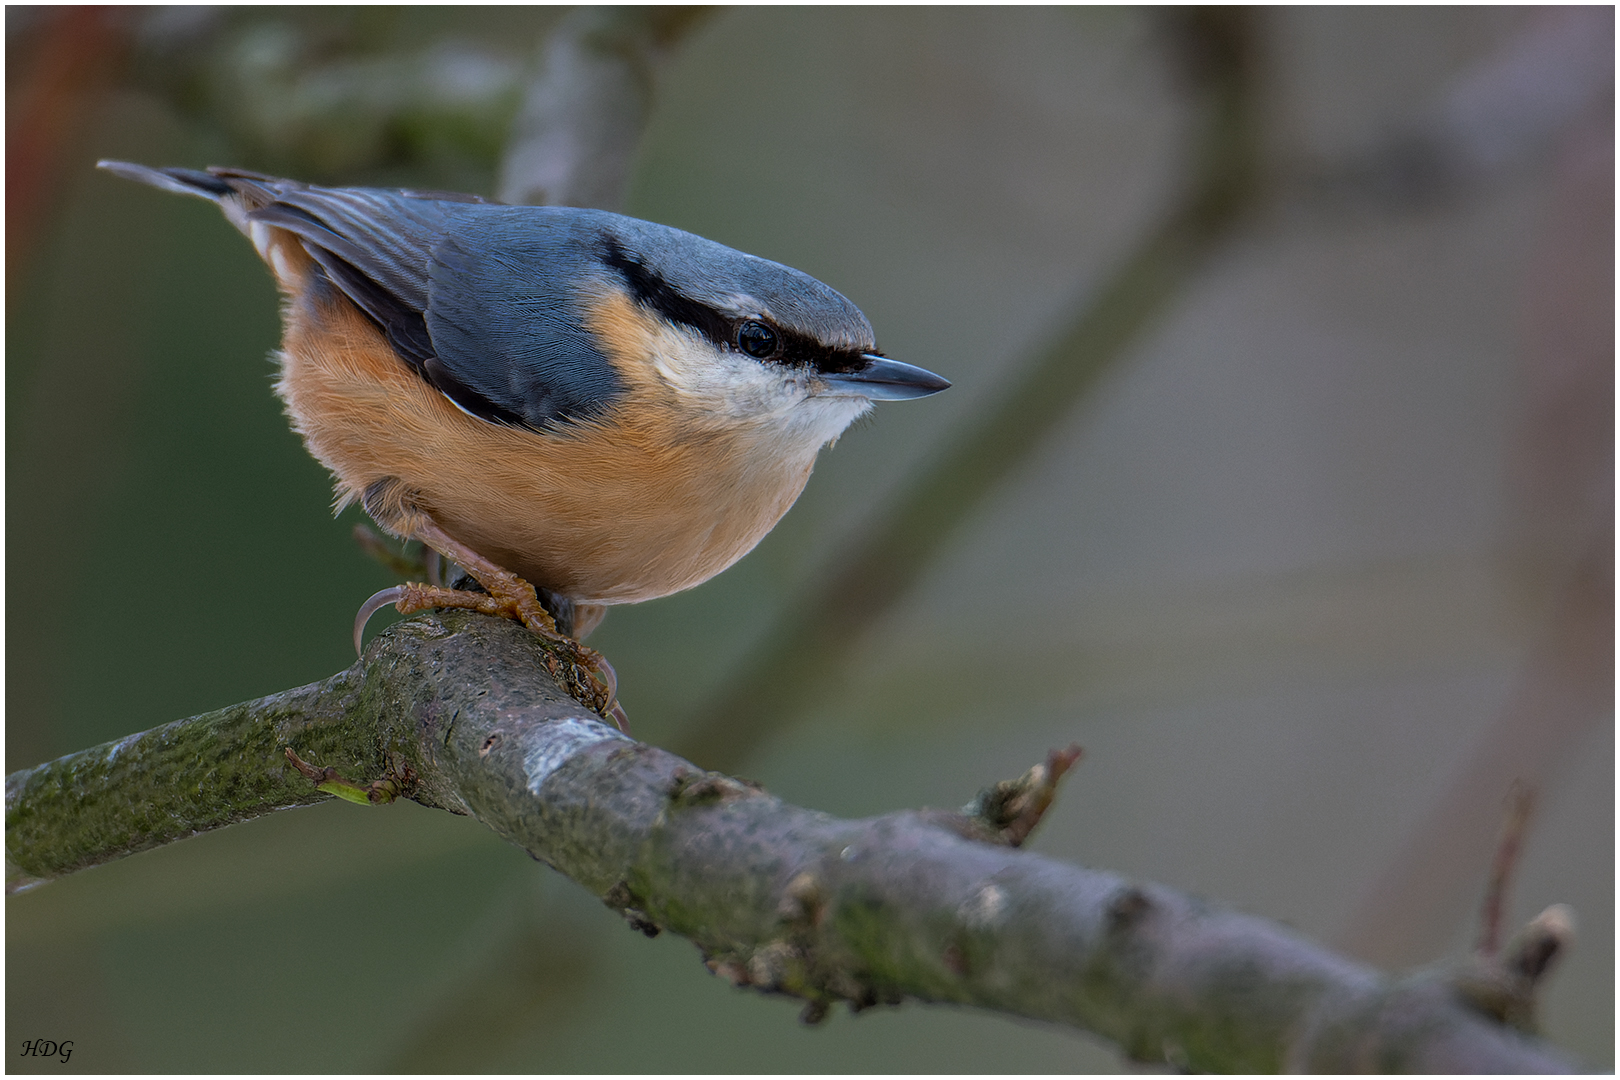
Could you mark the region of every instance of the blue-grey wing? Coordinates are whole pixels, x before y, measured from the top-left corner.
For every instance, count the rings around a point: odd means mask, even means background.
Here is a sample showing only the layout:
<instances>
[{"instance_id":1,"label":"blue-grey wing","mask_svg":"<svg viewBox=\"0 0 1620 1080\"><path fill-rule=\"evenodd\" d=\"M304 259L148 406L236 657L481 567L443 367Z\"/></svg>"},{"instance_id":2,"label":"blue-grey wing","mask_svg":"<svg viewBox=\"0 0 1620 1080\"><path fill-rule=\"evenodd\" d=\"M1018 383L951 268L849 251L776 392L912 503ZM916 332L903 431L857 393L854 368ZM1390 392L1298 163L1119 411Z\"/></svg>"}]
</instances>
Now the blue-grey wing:
<instances>
[{"instance_id":1,"label":"blue-grey wing","mask_svg":"<svg viewBox=\"0 0 1620 1080\"><path fill-rule=\"evenodd\" d=\"M623 388L617 373L584 329L580 298L593 264L589 257L597 215L558 208L508 207L435 194L375 189L328 189L221 170L228 182L262 192L248 218L294 233L336 286L380 327L399 356L466 412L490 421L542 429L599 413Z\"/></svg>"},{"instance_id":2,"label":"blue-grey wing","mask_svg":"<svg viewBox=\"0 0 1620 1080\"><path fill-rule=\"evenodd\" d=\"M552 427L558 422L596 416L625 389L622 379L589 330L583 301L600 290L602 271L593 251L601 244L597 216L593 212L556 208L489 207L487 212L469 216L436 244L430 264L426 325L437 355L425 364L431 380L455 384L479 397L473 405L447 390L455 401L481 416L490 407L531 427Z\"/></svg>"}]
</instances>

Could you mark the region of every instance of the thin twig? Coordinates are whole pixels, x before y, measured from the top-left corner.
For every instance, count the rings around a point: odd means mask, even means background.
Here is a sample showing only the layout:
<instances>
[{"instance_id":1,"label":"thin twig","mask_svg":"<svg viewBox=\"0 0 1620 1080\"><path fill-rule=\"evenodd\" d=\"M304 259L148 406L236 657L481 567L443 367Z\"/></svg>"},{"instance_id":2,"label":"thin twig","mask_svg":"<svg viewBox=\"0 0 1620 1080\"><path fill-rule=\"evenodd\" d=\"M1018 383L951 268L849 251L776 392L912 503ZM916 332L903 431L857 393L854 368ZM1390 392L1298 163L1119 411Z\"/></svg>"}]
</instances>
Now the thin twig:
<instances>
[{"instance_id":1,"label":"thin twig","mask_svg":"<svg viewBox=\"0 0 1620 1080\"><path fill-rule=\"evenodd\" d=\"M1480 930L1475 952L1483 957L1496 958L1501 942L1502 919L1513 874L1516 869L1531 815L1535 806L1536 794L1533 787L1521 780L1514 780L1507 796L1502 828L1480 912Z\"/></svg>"}]
</instances>

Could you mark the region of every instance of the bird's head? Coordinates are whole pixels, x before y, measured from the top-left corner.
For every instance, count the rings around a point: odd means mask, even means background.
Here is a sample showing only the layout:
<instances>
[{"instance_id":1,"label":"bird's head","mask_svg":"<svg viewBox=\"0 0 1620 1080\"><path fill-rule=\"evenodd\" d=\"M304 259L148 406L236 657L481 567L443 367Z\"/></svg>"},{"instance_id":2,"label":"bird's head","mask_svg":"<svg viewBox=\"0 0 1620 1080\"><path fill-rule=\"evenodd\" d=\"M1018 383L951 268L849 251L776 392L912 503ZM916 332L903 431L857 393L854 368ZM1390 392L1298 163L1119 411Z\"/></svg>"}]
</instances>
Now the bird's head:
<instances>
[{"instance_id":1,"label":"bird's head","mask_svg":"<svg viewBox=\"0 0 1620 1080\"><path fill-rule=\"evenodd\" d=\"M660 388L701 427L733 423L775 428L819 446L835 438L874 401L923 397L947 388L951 383L927 370L882 356L877 350L872 327L861 311L837 291L790 267L742 253L687 232L605 213L597 223L593 255L599 271L588 275L585 303L601 348L630 383Z\"/></svg>"}]
</instances>

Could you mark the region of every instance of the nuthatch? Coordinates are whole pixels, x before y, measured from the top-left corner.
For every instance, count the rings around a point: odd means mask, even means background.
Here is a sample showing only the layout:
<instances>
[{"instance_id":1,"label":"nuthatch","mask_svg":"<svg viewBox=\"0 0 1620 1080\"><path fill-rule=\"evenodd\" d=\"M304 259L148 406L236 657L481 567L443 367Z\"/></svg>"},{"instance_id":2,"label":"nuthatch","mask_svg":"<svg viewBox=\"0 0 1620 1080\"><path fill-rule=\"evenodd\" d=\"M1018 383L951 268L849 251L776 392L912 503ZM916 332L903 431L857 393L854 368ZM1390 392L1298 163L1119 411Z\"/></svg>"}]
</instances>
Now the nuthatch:
<instances>
[{"instance_id":1,"label":"nuthatch","mask_svg":"<svg viewBox=\"0 0 1620 1080\"><path fill-rule=\"evenodd\" d=\"M950 384L926 370L881 356L868 320L844 296L805 274L676 229L597 210L503 205L466 195L363 188L325 188L235 169L188 170L105 161L100 166L126 178L214 201L268 263L284 296L278 395L311 453L334 474L338 509L356 501L390 534L421 541L467 569L490 596L415 584L379 593L361 614L393 601L403 611L457 605L512 615L545 637L558 633L530 584L548 592L563 633L584 637L609 606L662 597L704 582L749 552L797 499L820 451L877 401L923 397Z\"/></svg>"}]
</instances>

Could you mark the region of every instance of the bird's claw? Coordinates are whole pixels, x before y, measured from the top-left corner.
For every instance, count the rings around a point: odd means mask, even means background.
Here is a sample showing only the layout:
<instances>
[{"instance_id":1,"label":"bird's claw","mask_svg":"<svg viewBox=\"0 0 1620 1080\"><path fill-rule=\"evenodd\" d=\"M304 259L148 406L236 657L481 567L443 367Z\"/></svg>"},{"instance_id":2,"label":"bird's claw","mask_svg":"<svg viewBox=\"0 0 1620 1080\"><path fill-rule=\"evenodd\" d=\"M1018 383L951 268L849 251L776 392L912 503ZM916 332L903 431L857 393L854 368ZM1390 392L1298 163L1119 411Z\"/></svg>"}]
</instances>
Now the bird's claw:
<instances>
[{"instance_id":1,"label":"bird's claw","mask_svg":"<svg viewBox=\"0 0 1620 1080\"><path fill-rule=\"evenodd\" d=\"M617 691L618 681L615 669L601 653L583 646L578 646L583 659L588 662L584 665L594 679L601 684L605 691L604 705L601 711L605 718L611 719L622 733L629 735L628 718L623 706L617 699Z\"/></svg>"},{"instance_id":2,"label":"bird's claw","mask_svg":"<svg viewBox=\"0 0 1620 1080\"><path fill-rule=\"evenodd\" d=\"M404 595L405 586L395 586L381 590L374 594L362 604L355 617L353 629L353 639L357 656L363 655L362 644L363 631L371 616L386 606L397 605Z\"/></svg>"},{"instance_id":3,"label":"bird's claw","mask_svg":"<svg viewBox=\"0 0 1620 1080\"><path fill-rule=\"evenodd\" d=\"M518 621L537 636L562 648L573 663L601 688L599 712L628 735L628 721L624 708L617 700L618 679L613 667L602 654L559 632L553 619L539 603L532 589L525 595L498 597L486 594L417 583L407 583L381 590L366 600L357 613L354 624L354 644L358 655L362 655L362 633L370 617L383 608L391 605L405 615L432 608L461 608Z\"/></svg>"}]
</instances>

